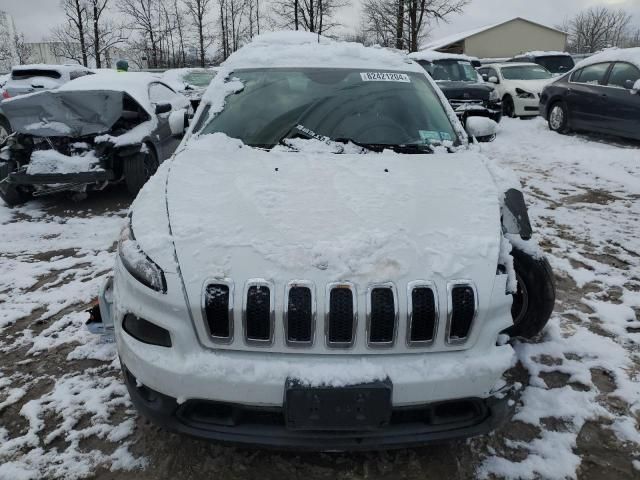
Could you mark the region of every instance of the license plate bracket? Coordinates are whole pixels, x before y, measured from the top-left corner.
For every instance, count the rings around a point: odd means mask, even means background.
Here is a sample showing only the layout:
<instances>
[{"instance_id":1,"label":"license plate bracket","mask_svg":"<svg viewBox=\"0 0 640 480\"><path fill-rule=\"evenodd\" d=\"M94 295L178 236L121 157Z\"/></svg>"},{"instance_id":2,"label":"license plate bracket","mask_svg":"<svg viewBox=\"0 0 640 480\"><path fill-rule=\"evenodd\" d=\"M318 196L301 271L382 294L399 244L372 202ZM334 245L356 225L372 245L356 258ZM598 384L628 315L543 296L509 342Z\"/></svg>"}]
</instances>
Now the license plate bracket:
<instances>
[{"instance_id":1,"label":"license plate bracket","mask_svg":"<svg viewBox=\"0 0 640 480\"><path fill-rule=\"evenodd\" d=\"M378 381L342 387L321 386L313 387L306 385L295 379L288 379L286 385L284 406L286 426L289 430L341 431L364 431L374 430L389 424L392 410L392 384L390 380Z\"/></svg>"}]
</instances>

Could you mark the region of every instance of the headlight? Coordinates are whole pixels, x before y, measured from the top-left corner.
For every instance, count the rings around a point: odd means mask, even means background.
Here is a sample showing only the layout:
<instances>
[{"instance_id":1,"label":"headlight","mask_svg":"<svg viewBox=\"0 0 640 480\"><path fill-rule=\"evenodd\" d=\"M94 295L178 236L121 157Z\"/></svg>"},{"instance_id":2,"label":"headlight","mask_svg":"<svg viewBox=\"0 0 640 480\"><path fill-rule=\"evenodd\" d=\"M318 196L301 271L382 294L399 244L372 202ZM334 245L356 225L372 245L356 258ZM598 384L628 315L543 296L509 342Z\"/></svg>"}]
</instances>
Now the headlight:
<instances>
[{"instance_id":1,"label":"headlight","mask_svg":"<svg viewBox=\"0 0 640 480\"><path fill-rule=\"evenodd\" d=\"M166 279L163 272L142 250L136 241L129 221L121 232L118 247L119 256L126 270L142 284L154 290L162 293L166 293Z\"/></svg>"},{"instance_id":2,"label":"headlight","mask_svg":"<svg viewBox=\"0 0 640 480\"><path fill-rule=\"evenodd\" d=\"M500 97L498 93L495 89L493 89L490 91L489 100L492 101L499 101L500 99Z\"/></svg>"},{"instance_id":3,"label":"headlight","mask_svg":"<svg viewBox=\"0 0 640 480\"><path fill-rule=\"evenodd\" d=\"M516 88L516 93L519 98L526 99L534 98L535 96L534 94L526 91L519 88Z\"/></svg>"}]
</instances>

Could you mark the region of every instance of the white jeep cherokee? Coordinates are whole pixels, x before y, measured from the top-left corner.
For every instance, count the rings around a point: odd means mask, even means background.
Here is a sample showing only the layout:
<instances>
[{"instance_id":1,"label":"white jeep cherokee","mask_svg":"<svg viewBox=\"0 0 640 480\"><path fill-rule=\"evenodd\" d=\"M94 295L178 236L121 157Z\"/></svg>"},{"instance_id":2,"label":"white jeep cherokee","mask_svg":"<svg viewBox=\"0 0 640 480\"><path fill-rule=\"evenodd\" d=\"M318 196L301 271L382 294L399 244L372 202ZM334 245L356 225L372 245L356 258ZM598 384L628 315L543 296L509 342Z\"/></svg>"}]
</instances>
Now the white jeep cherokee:
<instances>
[{"instance_id":1,"label":"white jeep cherokee","mask_svg":"<svg viewBox=\"0 0 640 480\"><path fill-rule=\"evenodd\" d=\"M114 329L125 379L134 404L146 417L175 431L216 440L281 448L328 450L390 448L481 434L495 428L508 412L503 373L513 364L513 350L501 334L533 335L543 327L553 308L553 285L548 264L528 246L514 251L505 236L529 238L531 233L522 196L516 189L507 193L468 138L440 91L419 65L394 52L292 32L262 35L229 58L207 92L189 130L173 158L163 164L137 197L120 241L113 281L107 282L99 300L105 329Z\"/></svg>"}]
</instances>

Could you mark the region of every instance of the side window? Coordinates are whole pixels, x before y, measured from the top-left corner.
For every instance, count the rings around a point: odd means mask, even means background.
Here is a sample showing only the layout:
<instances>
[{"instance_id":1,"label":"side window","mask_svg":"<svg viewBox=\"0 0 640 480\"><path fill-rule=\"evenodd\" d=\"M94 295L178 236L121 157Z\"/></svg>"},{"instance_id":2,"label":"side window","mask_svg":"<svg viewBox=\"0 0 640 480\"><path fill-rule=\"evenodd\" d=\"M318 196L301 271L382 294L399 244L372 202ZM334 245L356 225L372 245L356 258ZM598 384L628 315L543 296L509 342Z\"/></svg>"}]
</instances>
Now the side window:
<instances>
[{"instance_id":1,"label":"side window","mask_svg":"<svg viewBox=\"0 0 640 480\"><path fill-rule=\"evenodd\" d=\"M583 71L583 69L582 69L575 71L571 76L570 81L573 82L580 82L580 78Z\"/></svg>"},{"instance_id":2,"label":"side window","mask_svg":"<svg viewBox=\"0 0 640 480\"><path fill-rule=\"evenodd\" d=\"M615 63L612 69L607 84L610 86L632 89L635 84L640 78L640 70L631 64L625 63Z\"/></svg>"},{"instance_id":3,"label":"side window","mask_svg":"<svg viewBox=\"0 0 640 480\"><path fill-rule=\"evenodd\" d=\"M151 102L156 104L161 103L171 103L176 100L177 95L171 89L164 85L159 83L153 83L149 88L149 94Z\"/></svg>"},{"instance_id":4,"label":"side window","mask_svg":"<svg viewBox=\"0 0 640 480\"><path fill-rule=\"evenodd\" d=\"M591 65L583 68L578 78L576 78L576 74L572 77L572 81L586 84L597 85L602 85L604 81L605 76L611 64L609 63L601 63L599 64Z\"/></svg>"}]
</instances>

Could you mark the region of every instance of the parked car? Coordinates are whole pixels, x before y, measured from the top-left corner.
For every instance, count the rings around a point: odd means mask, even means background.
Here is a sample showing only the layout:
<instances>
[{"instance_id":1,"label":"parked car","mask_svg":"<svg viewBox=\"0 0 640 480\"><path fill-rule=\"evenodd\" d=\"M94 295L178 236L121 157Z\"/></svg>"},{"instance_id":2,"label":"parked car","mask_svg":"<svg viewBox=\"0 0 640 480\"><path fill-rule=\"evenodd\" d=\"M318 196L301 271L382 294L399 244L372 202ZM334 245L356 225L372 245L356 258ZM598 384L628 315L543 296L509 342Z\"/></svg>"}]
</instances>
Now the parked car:
<instances>
[{"instance_id":1,"label":"parked car","mask_svg":"<svg viewBox=\"0 0 640 480\"><path fill-rule=\"evenodd\" d=\"M6 83L2 94L4 99L11 98L16 96L34 92L48 90L56 88L63 84L80 77L93 74L91 70L80 65L58 65L33 64L29 65L21 65L13 67L9 79Z\"/></svg>"},{"instance_id":2,"label":"parked car","mask_svg":"<svg viewBox=\"0 0 640 480\"><path fill-rule=\"evenodd\" d=\"M511 117L539 116L539 97L542 90L553 78L552 74L542 66L532 63L504 63L485 65L478 69L484 80L494 84L502 102L504 115Z\"/></svg>"},{"instance_id":3,"label":"parked car","mask_svg":"<svg viewBox=\"0 0 640 480\"><path fill-rule=\"evenodd\" d=\"M640 48L610 49L590 57L578 64L573 72L564 76L544 89L540 98L540 109L551 130L561 133L565 133L571 130L583 130L621 136L640 140Z\"/></svg>"},{"instance_id":4,"label":"parked car","mask_svg":"<svg viewBox=\"0 0 640 480\"><path fill-rule=\"evenodd\" d=\"M502 101L500 96L493 85L482 81L471 62L471 58L461 55L442 53L428 50L409 54L410 58L422 66L436 82L460 119L465 126L468 117L475 116L487 117L496 122L500 122L502 115ZM493 139L489 137L479 139L484 140Z\"/></svg>"},{"instance_id":5,"label":"parked car","mask_svg":"<svg viewBox=\"0 0 640 480\"><path fill-rule=\"evenodd\" d=\"M53 91L47 91L3 101L2 107L16 134L5 139L0 159L0 196L9 206L22 203L33 197L62 191L77 192L104 188L107 184L123 180L132 194L136 194L162 161L170 156L177 146L184 129L185 116L190 108L188 100L149 74L137 73L103 73L74 80Z\"/></svg>"},{"instance_id":6,"label":"parked car","mask_svg":"<svg viewBox=\"0 0 640 480\"><path fill-rule=\"evenodd\" d=\"M217 68L181 68L179 69L171 69L164 72L162 76L162 81L171 86L176 91L187 97L191 102L193 109L197 109L203 94L217 73Z\"/></svg>"},{"instance_id":7,"label":"parked car","mask_svg":"<svg viewBox=\"0 0 640 480\"><path fill-rule=\"evenodd\" d=\"M89 324L94 331L114 331L126 385L136 408L155 423L185 434L234 443L298 449L341 450L398 447L481 434L495 428L508 413L508 398L502 377L515 356L503 333L532 336L544 326L553 307L553 282L548 264L529 239L531 231L523 195L492 176L489 162L477 148L469 148L467 135L434 82L419 65L392 51L331 40L305 31L263 34L229 57L209 88L179 151L157 172L136 198L121 236L114 274L100 294L100 314ZM509 241L501 232L519 239L509 257ZM521 290L513 293L519 275Z\"/></svg>"},{"instance_id":8,"label":"parked car","mask_svg":"<svg viewBox=\"0 0 640 480\"><path fill-rule=\"evenodd\" d=\"M574 68L575 64L573 57L568 53L564 52L542 51L533 51L518 55L507 61L509 62L524 63L535 63L545 68L555 76L562 75L570 71Z\"/></svg>"}]
</instances>

